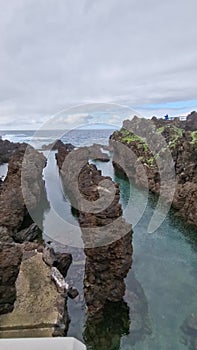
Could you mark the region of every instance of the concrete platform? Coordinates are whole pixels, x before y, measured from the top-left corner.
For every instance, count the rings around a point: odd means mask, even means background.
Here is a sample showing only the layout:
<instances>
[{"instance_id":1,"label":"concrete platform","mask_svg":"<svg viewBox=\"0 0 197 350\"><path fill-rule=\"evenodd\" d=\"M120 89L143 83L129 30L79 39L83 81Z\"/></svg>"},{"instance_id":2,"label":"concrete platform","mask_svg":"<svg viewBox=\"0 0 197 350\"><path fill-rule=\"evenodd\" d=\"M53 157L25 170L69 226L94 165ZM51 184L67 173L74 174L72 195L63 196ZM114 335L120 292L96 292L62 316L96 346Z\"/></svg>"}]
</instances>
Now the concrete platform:
<instances>
[{"instance_id":1,"label":"concrete platform","mask_svg":"<svg viewBox=\"0 0 197 350\"><path fill-rule=\"evenodd\" d=\"M20 339L22 338L12 339L1 339L0 342L0 350L41 350L45 349L50 350L86 350L86 348L84 344L73 338L66 337L64 338L26 338Z\"/></svg>"}]
</instances>

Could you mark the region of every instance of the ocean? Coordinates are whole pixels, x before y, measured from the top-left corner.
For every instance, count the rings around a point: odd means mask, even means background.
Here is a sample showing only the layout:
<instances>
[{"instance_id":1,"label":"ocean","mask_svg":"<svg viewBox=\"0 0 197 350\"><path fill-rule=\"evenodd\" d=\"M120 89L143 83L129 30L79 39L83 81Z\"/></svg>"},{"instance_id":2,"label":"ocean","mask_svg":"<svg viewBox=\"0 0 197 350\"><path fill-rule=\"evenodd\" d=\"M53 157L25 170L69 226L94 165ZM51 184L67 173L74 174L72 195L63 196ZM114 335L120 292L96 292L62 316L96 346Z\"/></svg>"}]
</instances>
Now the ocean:
<instances>
[{"instance_id":1,"label":"ocean","mask_svg":"<svg viewBox=\"0 0 197 350\"><path fill-rule=\"evenodd\" d=\"M108 144L108 139L115 129L91 129L87 130L77 129L73 129L66 132L61 138L63 142L68 143L72 143L75 147L84 146L88 146L94 143L104 144ZM6 139L12 142L24 142L28 143L32 145L36 148L41 148L42 145L51 143L55 141L57 134L61 135L61 131L54 130L48 131L50 130L40 131L39 135L38 132L32 130L22 131L16 131L0 130L0 135L4 141Z\"/></svg>"},{"instance_id":2,"label":"ocean","mask_svg":"<svg viewBox=\"0 0 197 350\"><path fill-rule=\"evenodd\" d=\"M153 234L148 233L147 229L156 204L155 197L150 194L147 203L145 193L128 182L126 178L120 176L115 173L111 162L105 163L99 161L95 163L104 175L108 175L120 185L121 203L124 210L124 217L132 222L135 218L133 213L137 213L136 209L144 208L140 220L133 226L133 264L125 280L126 284L126 291L123 303L109 307L108 312L98 324L87 324L85 303L83 296L83 281L85 261L85 256L82 248L69 247L68 241L63 242L60 238L62 234L57 223L53 219L53 211L57 212L59 217L65 220L74 227L78 227L77 219L72 212L68 198L63 192L55 159L55 152L51 152L48 156L48 163L44 173L44 177L46 185L47 198L50 205L45 209L43 217L43 238L51 241L63 251L70 251L73 255L73 263L68 273L67 279L68 283L78 288L81 297L78 301L68 300L68 308L71 319L68 335L73 336L85 342L89 350L184 350L189 348L183 339L181 326L186 318L192 313L197 313L196 297L197 293L197 244L195 240L196 231L177 218L173 211L170 211L163 223ZM71 143L77 147L97 143L106 145L113 130L75 130L63 136L63 141ZM31 142L34 131L0 131L1 138L16 142ZM138 308L146 321L143 325L142 318L133 311L134 291L139 293ZM33 140L36 144L36 148L40 148L42 144L50 143L54 139L46 135L41 139ZM0 168L1 173L6 172L6 165Z\"/></svg>"}]
</instances>

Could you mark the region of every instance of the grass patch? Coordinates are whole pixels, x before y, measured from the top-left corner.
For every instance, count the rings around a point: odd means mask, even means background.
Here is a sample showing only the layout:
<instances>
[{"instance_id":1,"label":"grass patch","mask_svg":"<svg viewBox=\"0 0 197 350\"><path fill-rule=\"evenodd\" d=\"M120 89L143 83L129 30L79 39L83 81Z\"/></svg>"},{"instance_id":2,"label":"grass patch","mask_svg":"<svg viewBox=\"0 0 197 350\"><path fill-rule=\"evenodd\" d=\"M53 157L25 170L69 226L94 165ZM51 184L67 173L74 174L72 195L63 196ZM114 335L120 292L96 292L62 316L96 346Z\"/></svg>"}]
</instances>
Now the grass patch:
<instances>
[{"instance_id":1,"label":"grass patch","mask_svg":"<svg viewBox=\"0 0 197 350\"><path fill-rule=\"evenodd\" d=\"M165 129L164 125L163 127L158 128L157 131L158 133L162 133Z\"/></svg>"},{"instance_id":2,"label":"grass patch","mask_svg":"<svg viewBox=\"0 0 197 350\"><path fill-rule=\"evenodd\" d=\"M192 132L191 133L192 140L191 143L194 144L197 142L197 131L194 131Z\"/></svg>"}]
</instances>

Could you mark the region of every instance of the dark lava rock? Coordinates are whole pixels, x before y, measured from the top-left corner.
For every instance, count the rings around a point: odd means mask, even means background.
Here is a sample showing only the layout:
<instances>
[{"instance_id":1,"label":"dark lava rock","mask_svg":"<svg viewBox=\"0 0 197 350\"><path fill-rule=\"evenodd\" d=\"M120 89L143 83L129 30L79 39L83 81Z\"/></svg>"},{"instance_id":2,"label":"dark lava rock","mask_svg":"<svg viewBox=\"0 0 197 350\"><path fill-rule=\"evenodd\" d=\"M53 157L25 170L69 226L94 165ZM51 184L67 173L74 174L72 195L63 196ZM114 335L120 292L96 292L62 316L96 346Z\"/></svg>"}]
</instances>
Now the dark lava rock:
<instances>
[{"instance_id":1,"label":"dark lava rock","mask_svg":"<svg viewBox=\"0 0 197 350\"><path fill-rule=\"evenodd\" d=\"M0 165L4 163L8 163L11 157L14 153L18 151L19 148L23 147L27 147L27 144L23 143L14 143L7 140L2 140L0 137Z\"/></svg>"},{"instance_id":2,"label":"dark lava rock","mask_svg":"<svg viewBox=\"0 0 197 350\"><path fill-rule=\"evenodd\" d=\"M171 204L186 221L191 224L197 226L197 123L197 113L193 112L187 118L186 122L178 119L173 121L166 121L162 119L153 118L152 120L135 117L131 120L127 120L123 122L123 128L119 131L114 132L110 137L110 144L113 149L113 164L116 170L123 172L129 178L138 186L146 188L157 195L161 195L166 202ZM162 193L161 190L161 179L162 181Z\"/></svg>"},{"instance_id":3,"label":"dark lava rock","mask_svg":"<svg viewBox=\"0 0 197 350\"><path fill-rule=\"evenodd\" d=\"M107 349L111 349L116 350L120 349L121 340L123 336L129 335L130 320L129 313L129 308L126 302L122 301L118 302L107 302L104 309L103 316L102 320L97 320L99 321L93 323L91 319L87 319L83 336L86 343L87 347L94 350Z\"/></svg>"},{"instance_id":4,"label":"dark lava rock","mask_svg":"<svg viewBox=\"0 0 197 350\"><path fill-rule=\"evenodd\" d=\"M14 241L10 234L9 230L5 227L4 226L0 226L0 242L14 243Z\"/></svg>"},{"instance_id":5,"label":"dark lava rock","mask_svg":"<svg viewBox=\"0 0 197 350\"><path fill-rule=\"evenodd\" d=\"M60 148L65 146L65 145L61 140L58 140L54 141L54 142L47 145L43 145L42 148L42 150L58 150ZM71 147L72 146L71 144L67 144L67 147Z\"/></svg>"},{"instance_id":6,"label":"dark lava rock","mask_svg":"<svg viewBox=\"0 0 197 350\"><path fill-rule=\"evenodd\" d=\"M53 248L49 247L45 247L44 251L43 252L43 259L45 263L51 267L53 266L57 268L64 278L66 277L67 273L68 270L72 262L72 255L67 253L65 253L55 252Z\"/></svg>"},{"instance_id":7,"label":"dark lava rock","mask_svg":"<svg viewBox=\"0 0 197 350\"><path fill-rule=\"evenodd\" d=\"M44 182L42 178L42 174L43 170L46 165L46 158L30 146L23 145L11 156L8 166L8 172L0 193L0 221L1 225L7 228L11 235L20 229L28 210L32 210L36 208L39 203L44 192L45 191Z\"/></svg>"},{"instance_id":8,"label":"dark lava rock","mask_svg":"<svg viewBox=\"0 0 197 350\"><path fill-rule=\"evenodd\" d=\"M62 144L58 149L58 154L57 152L56 157L57 163L59 168L61 169L62 166L66 156L73 150L76 148L71 144L69 143L67 144Z\"/></svg>"},{"instance_id":9,"label":"dark lava rock","mask_svg":"<svg viewBox=\"0 0 197 350\"><path fill-rule=\"evenodd\" d=\"M33 224L29 226L29 227L18 232L13 235L12 236L17 243L22 243L26 241L30 241L31 242L35 240L38 236L40 232L39 228L38 227L34 222Z\"/></svg>"},{"instance_id":10,"label":"dark lava rock","mask_svg":"<svg viewBox=\"0 0 197 350\"><path fill-rule=\"evenodd\" d=\"M190 112L192 113L188 115L186 121L186 130L192 131L196 131L197 129L197 113L196 111L192 111L194 112Z\"/></svg>"},{"instance_id":11,"label":"dark lava rock","mask_svg":"<svg viewBox=\"0 0 197 350\"><path fill-rule=\"evenodd\" d=\"M72 256L71 254L63 253L56 252L54 260L53 265L54 266L58 269L65 279L67 272L72 262Z\"/></svg>"},{"instance_id":12,"label":"dark lava rock","mask_svg":"<svg viewBox=\"0 0 197 350\"><path fill-rule=\"evenodd\" d=\"M84 283L84 294L89 317L100 317L106 302L111 301L115 302L122 300L125 292L125 285L124 280L131 266L132 260L132 230L131 225L127 224L122 217L122 209L119 203L120 195L118 185L112 182L111 178L102 176L95 166L86 162L91 157L88 149L83 147L71 153L66 155L65 160L61 168L61 174L65 190L69 195L70 200L73 207L77 208L79 221L82 233L82 237L84 244L86 257ZM96 212L90 210L89 205L94 205L96 202ZM83 203L83 199L85 199L87 206L86 210Z\"/></svg>"},{"instance_id":13,"label":"dark lava rock","mask_svg":"<svg viewBox=\"0 0 197 350\"><path fill-rule=\"evenodd\" d=\"M20 266L22 259L22 250L20 246L15 244L12 244L1 242L0 247L0 314L8 313L12 311L14 307L14 303L16 299L16 292L15 283L19 272Z\"/></svg>"}]
</instances>

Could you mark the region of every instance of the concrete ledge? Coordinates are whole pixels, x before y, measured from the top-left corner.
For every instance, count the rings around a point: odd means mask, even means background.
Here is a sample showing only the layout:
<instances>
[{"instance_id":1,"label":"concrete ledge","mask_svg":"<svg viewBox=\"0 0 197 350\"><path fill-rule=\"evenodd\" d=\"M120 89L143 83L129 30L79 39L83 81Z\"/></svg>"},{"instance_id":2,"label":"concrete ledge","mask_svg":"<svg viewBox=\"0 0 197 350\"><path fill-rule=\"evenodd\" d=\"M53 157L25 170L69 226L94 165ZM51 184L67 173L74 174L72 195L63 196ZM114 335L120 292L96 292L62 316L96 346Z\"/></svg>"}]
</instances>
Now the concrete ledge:
<instances>
[{"instance_id":1,"label":"concrete ledge","mask_svg":"<svg viewBox=\"0 0 197 350\"><path fill-rule=\"evenodd\" d=\"M78 339L68 337L62 338L28 338L6 339L1 339L0 342L0 350L45 350L43 349L52 350L86 350L86 349L85 345L77 340Z\"/></svg>"}]
</instances>

